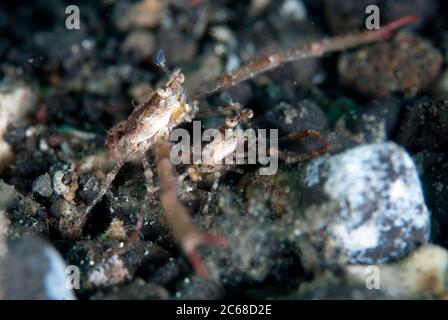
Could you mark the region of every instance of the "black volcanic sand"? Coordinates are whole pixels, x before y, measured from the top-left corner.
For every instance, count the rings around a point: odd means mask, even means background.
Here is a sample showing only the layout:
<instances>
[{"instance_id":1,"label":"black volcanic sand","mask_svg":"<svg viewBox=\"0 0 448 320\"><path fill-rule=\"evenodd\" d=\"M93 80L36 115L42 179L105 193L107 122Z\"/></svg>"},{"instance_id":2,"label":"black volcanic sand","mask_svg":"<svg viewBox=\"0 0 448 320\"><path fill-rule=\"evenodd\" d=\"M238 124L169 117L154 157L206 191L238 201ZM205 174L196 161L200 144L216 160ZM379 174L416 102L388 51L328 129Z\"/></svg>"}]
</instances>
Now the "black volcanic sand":
<instances>
[{"instance_id":1,"label":"black volcanic sand","mask_svg":"<svg viewBox=\"0 0 448 320\"><path fill-rule=\"evenodd\" d=\"M314 216L313 225L326 222L322 209L305 209L303 175L307 161L299 166L281 163L276 177L258 176L258 165L245 166L224 176L207 215L202 214L210 185L185 181L178 186L179 197L189 209L198 228L207 232L224 234L231 242L227 248L206 247L199 249L210 274L208 280L197 277L174 240L159 204L145 203L145 180L141 164L132 161L123 167L109 191L93 210L79 240L70 240L71 227L98 191L111 163L105 152L104 140L108 129L128 116L133 108L166 78L153 61L157 51L163 48L168 68L182 67L189 93L208 85L212 79L257 55L334 35L362 29L365 5L376 4L381 8L383 24L403 15L420 14L421 22L404 29L391 40L323 58L295 62L246 82L201 103L204 110L225 104L228 96L254 110L253 124L259 128L279 129L280 137L297 130L313 129L325 135L331 145L329 153L336 155L364 145L391 141L403 147L414 160L425 198L419 205L431 212L431 238L425 238L429 231L418 227L408 235L412 243L396 255L384 247L375 248L374 257L393 257L372 262L397 262L426 241L444 247L448 247L447 166L448 112L446 65L448 41L445 1L357 1L309 0L263 1L209 0L77 1L81 15L81 29L67 31L65 8L74 1L38 0L28 4L0 3L0 101L11 100L18 87L34 98L30 111L1 125L2 144L8 145L14 156L5 162L0 173L0 207L7 225L6 239L9 248L22 248L16 242L25 237L38 237L57 250L66 264L78 266L81 272L81 288L74 293L80 299L214 299L234 297L255 298L315 298L336 297L387 298L390 294L382 292L357 295L360 286L345 282L343 267L348 261L331 256L310 264L308 255L326 250L331 233L321 233L324 240L315 246L315 239L296 240L297 218ZM145 222L140 238L130 251L112 258L106 253L125 244L143 209ZM280 147L303 153L318 146L314 140L284 142ZM4 285L11 297L21 297L22 284L12 285L0 275L0 297ZM202 118L204 128L218 126L223 120L223 116L212 112ZM36 279L35 298L51 297ZM314 191L309 197L323 204L328 196ZM25 264L29 250L13 263ZM34 277L44 277L47 272L44 265ZM20 108L27 103L16 99L12 108ZM0 220L0 258L3 226ZM181 175L187 169L179 166L176 174ZM405 170L398 169L394 174L407 174ZM1 117L7 118L0 105Z\"/></svg>"}]
</instances>

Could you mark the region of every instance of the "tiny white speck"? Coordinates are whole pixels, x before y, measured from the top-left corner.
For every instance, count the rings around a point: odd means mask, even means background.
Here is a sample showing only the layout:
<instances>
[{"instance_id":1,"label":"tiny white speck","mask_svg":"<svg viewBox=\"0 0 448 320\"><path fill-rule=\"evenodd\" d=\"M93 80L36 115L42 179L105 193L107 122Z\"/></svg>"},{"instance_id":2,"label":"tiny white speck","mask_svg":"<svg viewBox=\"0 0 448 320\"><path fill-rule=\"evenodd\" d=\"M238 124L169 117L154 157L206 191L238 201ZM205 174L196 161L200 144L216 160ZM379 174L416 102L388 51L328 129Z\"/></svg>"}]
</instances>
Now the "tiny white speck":
<instances>
[{"instance_id":1,"label":"tiny white speck","mask_svg":"<svg viewBox=\"0 0 448 320\"><path fill-rule=\"evenodd\" d=\"M31 137L35 132L36 131L35 128L31 127L27 129L25 133L26 137Z\"/></svg>"},{"instance_id":2,"label":"tiny white speck","mask_svg":"<svg viewBox=\"0 0 448 320\"><path fill-rule=\"evenodd\" d=\"M93 41L89 39L84 39L81 44L82 46L85 50L89 50L93 48Z\"/></svg>"},{"instance_id":3,"label":"tiny white speck","mask_svg":"<svg viewBox=\"0 0 448 320\"><path fill-rule=\"evenodd\" d=\"M298 21L304 20L307 16L307 12L305 6L302 2L303 1L295 0L288 0L284 1L280 9L280 14L285 17L290 17Z\"/></svg>"}]
</instances>

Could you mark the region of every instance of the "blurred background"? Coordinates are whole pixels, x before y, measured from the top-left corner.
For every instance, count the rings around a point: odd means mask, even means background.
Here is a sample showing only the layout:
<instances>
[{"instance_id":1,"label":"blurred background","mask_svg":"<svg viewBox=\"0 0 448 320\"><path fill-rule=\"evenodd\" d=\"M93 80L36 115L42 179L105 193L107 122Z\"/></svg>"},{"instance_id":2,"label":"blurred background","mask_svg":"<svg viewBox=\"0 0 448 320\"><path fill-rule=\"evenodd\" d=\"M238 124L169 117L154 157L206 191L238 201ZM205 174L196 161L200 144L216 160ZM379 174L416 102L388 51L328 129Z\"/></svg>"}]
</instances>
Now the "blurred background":
<instances>
[{"instance_id":1,"label":"blurred background","mask_svg":"<svg viewBox=\"0 0 448 320\"><path fill-rule=\"evenodd\" d=\"M139 166L127 165L87 226L82 241L68 241L70 226L98 190L100 181L110 166L103 146L107 130L130 114L134 106L144 101L166 76L155 64L155 54L163 48L168 68L181 67L186 76L186 85L190 94L207 87L216 77L232 70L258 56L330 36L365 30L366 6L373 4L379 7L381 25L407 15L418 15L420 19L390 41L316 59L294 62L229 89L225 97L218 95L201 103L204 110L226 103L229 98L255 110L254 125L279 129L281 137L296 130L315 129L331 141L334 154L363 145L393 141L409 153L417 167L408 169L406 160L402 172L412 171L404 184L415 186L417 197L422 191L425 198L398 209L402 212L418 209L418 216L431 210L431 241L443 261L448 243L448 172L446 167L448 139L448 75L446 64L448 44L448 2L433 0L136 0L60 1L0 1L0 215L0 253L2 241L20 241L3 254L12 255L0 275L0 298L3 287L6 298L179 298L217 298L234 297L267 298L333 298L446 297L445 283L438 292L418 287L419 276L410 281L414 289L397 294L359 291L359 283L349 277L338 257L346 244L326 250L334 234L320 234L321 241L297 242L293 228L300 222L308 200L324 204L328 197L315 192L306 193L298 172L292 174L285 165L277 179L257 180L251 167L243 177L231 172L223 181L222 197L213 204L217 212L205 220L197 214L206 197L209 186L186 185L195 192L180 191L182 200L189 205L199 226L228 235L234 242L230 253L205 252L214 277L209 281L195 277L173 241L160 208L147 208L147 223L138 248L121 260L109 261L102 256L111 247L120 245L134 225L144 197L144 178ZM396 233L387 240L399 247L399 239L407 239L402 250L380 243L369 252L349 258L351 264L397 262L429 239L427 222ZM81 267L82 289L74 292L64 290L64 263ZM364 195L362 221L367 221L380 196L379 192L371 197ZM66 22L73 13L65 11L70 4L79 7L79 29L67 29ZM19 265L35 275L26 285L9 274ZM317 147L312 140L285 145L298 152ZM203 119L204 126L215 127L224 120L221 114L213 114ZM36 242L32 248L20 242L24 235L45 238L46 242ZM49 274L54 274L56 286L49 291L41 282ZM319 263L309 258L316 252L325 252ZM252 200L267 205L256 209ZM53 263L60 264L56 269L46 268ZM45 249L54 252L45 258ZM394 154L385 147L385 154Z\"/></svg>"}]
</instances>

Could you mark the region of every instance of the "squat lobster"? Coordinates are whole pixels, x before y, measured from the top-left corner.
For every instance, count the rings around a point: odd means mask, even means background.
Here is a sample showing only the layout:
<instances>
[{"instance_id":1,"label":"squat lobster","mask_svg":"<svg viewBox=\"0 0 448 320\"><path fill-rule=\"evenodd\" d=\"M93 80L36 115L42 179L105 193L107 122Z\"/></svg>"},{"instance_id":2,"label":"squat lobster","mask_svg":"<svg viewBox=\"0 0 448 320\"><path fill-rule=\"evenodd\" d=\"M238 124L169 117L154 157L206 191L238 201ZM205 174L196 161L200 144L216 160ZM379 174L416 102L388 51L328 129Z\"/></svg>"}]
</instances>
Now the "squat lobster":
<instances>
[{"instance_id":1,"label":"squat lobster","mask_svg":"<svg viewBox=\"0 0 448 320\"><path fill-rule=\"evenodd\" d=\"M170 158L171 145L168 138L172 130L177 126L183 123L192 121L198 109L198 101L250 78L291 61L312 57L320 57L326 53L344 50L388 38L399 28L416 20L416 16L409 16L396 20L379 30L368 31L330 38L285 51L272 54L253 61L229 74L219 79L213 89L195 95L192 104L188 103L186 92L183 86L185 78L183 73L178 68L171 74L165 66L163 54L158 54L156 61L169 76L168 80L159 88L153 92L147 101L136 107L127 119L116 124L108 133L106 143L110 155L116 160L116 164L106 177L97 195L87 207L77 223L72 228L72 239L76 239L80 234L90 212L107 191L122 166L133 158L139 158L143 165L146 179L148 200L154 203L156 189L153 182L153 173L146 154L150 149L155 152L161 204L176 240L180 245L184 253L198 274L206 277L207 272L197 251L198 246L205 244L223 245L227 243L226 239L217 235L209 235L199 232L192 221L188 211L178 198L176 190L176 180L173 167ZM142 213L138 220L136 229L129 239L129 244L133 243L142 227L144 218ZM300 157L292 158L284 154L286 162L300 160Z\"/></svg>"}]
</instances>

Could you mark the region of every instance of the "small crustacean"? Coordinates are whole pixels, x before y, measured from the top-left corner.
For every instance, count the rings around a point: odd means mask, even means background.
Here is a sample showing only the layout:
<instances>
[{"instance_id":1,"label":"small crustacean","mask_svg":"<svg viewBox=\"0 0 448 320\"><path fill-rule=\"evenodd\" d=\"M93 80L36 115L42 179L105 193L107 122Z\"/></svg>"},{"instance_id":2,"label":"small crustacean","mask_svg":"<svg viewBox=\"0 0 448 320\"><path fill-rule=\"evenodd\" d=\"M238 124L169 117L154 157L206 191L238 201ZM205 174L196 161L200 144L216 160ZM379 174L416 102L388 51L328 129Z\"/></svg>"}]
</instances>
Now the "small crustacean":
<instances>
[{"instance_id":1,"label":"small crustacean","mask_svg":"<svg viewBox=\"0 0 448 320\"><path fill-rule=\"evenodd\" d=\"M133 158L138 157L143 165L146 180L148 201L155 202L154 194L156 190L153 183L153 173L146 154L148 150L154 147L156 151L156 155L161 196L161 204L164 209L167 219L173 230L174 237L181 245L184 252L199 274L205 275L205 268L201 265L196 250L197 246L205 243L212 244L225 244L225 238L212 235L204 235L195 228L186 210L177 198L175 191L175 185L170 184L172 174L171 163L166 164L166 158L161 156L166 148L169 135L173 128L184 122L190 122L193 118L197 109L197 103L193 102L192 107L187 103L185 91L183 87L184 76L179 68L170 74L168 79L161 87L154 91L146 102L136 107L126 121L121 121L110 130L106 138L106 144L109 154L116 159L116 163L102 184L99 192L93 200L87 207L77 223L72 230L72 239L77 238L89 214L96 204L106 193L122 166ZM144 218L141 214L137 223L136 230L130 238L130 245L135 240L143 224ZM165 67L163 54L159 53L156 61L168 74L169 72ZM167 195L170 195L169 200L165 200Z\"/></svg>"},{"instance_id":2,"label":"small crustacean","mask_svg":"<svg viewBox=\"0 0 448 320\"><path fill-rule=\"evenodd\" d=\"M213 195L216 191L218 187L220 178L230 171L242 173L237 163L229 163L224 160L228 158L236 160L237 156L238 143L242 143L243 149L242 156L244 157L245 145L249 137L242 132L242 124L248 123L254 114L253 110L248 108L242 109L240 104L236 102L223 109L227 109L229 107L238 113L234 116L230 116L226 117L224 123L218 129L221 134L220 139L216 139L206 145L202 150L201 154L207 155L209 159L201 162L188 165L184 173L178 177L181 183L187 176L192 182L211 185L207 201L203 209L203 213L207 213ZM318 141L320 145L318 148L304 152L298 153L281 150L273 146L268 147L268 153L289 164L295 163L319 156L327 152L329 148L329 143L320 133L313 130L304 130L290 133L285 137L279 139L279 143L289 140L299 140L310 137ZM264 137L257 137L254 134L253 138L260 139L267 139ZM267 140L263 145L268 146ZM190 160L193 158L189 155Z\"/></svg>"},{"instance_id":3,"label":"small crustacean","mask_svg":"<svg viewBox=\"0 0 448 320\"><path fill-rule=\"evenodd\" d=\"M73 230L72 237L76 238L78 235L79 228L83 226L91 210L107 191L115 177L123 165L132 158L139 157L144 168L147 181L148 197L150 201L154 201L153 173L146 156L146 152L159 141L167 139L171 130L176 126L184 122L191 121L195 114L197 108L195 103L191 106L187 103L186 98L185 90L182 85L185 79L183 74L180 69L176 69L162 86L153 92L147 101L136 107L127 119L118 123L112 128L109 131L106 138L106 144L109 154L117 161L114 167L107 175L98 194L88 206ZM159 55L158 63L164 66L163 61L163 56Z\"/></svg>"},{"instance_id":4,"label":"small crustacean","mask_svg":"<svg viewBox=\"0 0 448 320\"><path fill-rule=\"evenodd\" d=\"M291 61L313 57L320 57L327 53L340 51L349 49L388 38L399 28L416 20L416 16L409 16L394 21L378 30L367 31L330 38L271 54L252 61L218 80L211 90L206 90L194 95L191 104L187 100L187 96L183 85L185 78L183 73L178 69L171 73L165 66L163 54L158 54L156 60L159 65L169 76L168 80L159 88L152 93L147 101L136 107L127 119L116 124L109 132L106 139L106 145L111 156L116 159L116 163L103 182L98 194L88 206L72 230L72 238L78 237L92 209L108 190L112 182L124 164L134 158L139 158L143 165L147 184L148 201L156 202L155 194L156 190L153 181L153 173L146 154L150 150L154 151L155 155L161 205L172 229L173 235L180 245L184 253L199 275L206 276L206 270L202 263L196 248L204 244L211 244L222 245L226 243L225 238L217 235L207 235L200 232L194 225L185 206L178 199L173 165L170 158L171 143L168 138L172 130L178 125L192 120L195 116L198 106L198 101L250 78ZM290 155L286 153L279 152L279 157L284 157L285 161L292 162L307 158L313 154L308 154L304 157ZM143 224L143 215L138 218L136 230L130 238L129 244L132 244ZM311 136L320 139L318 134L310 131L295 134L292 138ZM218 147L217 152L225 153ZM315 150L314 154L319 154L320 150ZM215 144L210 147L217 148ZM230 121L227 125L233 125Z\"/></svg>"},{"instance_id":5,"label":"small crustacean","mask_svg":"<svg viewBox=\"0 0 448 320\"><path fill-rule=\"evenodd\" d=\"M240 142L244 143L245 137L238 137L235 133L235 129L241 129L241 124L249 121L254 115L253 110L248 108L241 110L241 105L238 103L232 103L228 106L237 111L237 115L226 117L223 125L218 128L220 135L219 139L215 139L209 143L201 150L201 154L206 156L204 160L197 163L192 162L186 169L184 173L179 178L180 183L188 176L192 182L199 183L212 184L209 194L207 202L203 209L204 214L208 212L208 208L213 194L218 188L219 178L229 171L233 171L240 172L234 164L227 164L224 160L230 156L235 159L234 155L237 150L238 144ZM188 155L188 158L193 158L192 155Z\"/></svg>"}]
</instances>

